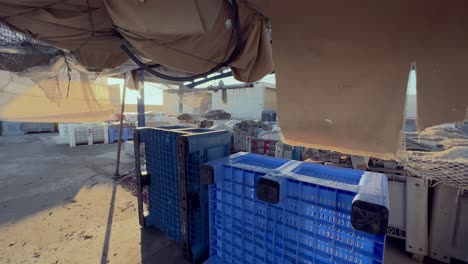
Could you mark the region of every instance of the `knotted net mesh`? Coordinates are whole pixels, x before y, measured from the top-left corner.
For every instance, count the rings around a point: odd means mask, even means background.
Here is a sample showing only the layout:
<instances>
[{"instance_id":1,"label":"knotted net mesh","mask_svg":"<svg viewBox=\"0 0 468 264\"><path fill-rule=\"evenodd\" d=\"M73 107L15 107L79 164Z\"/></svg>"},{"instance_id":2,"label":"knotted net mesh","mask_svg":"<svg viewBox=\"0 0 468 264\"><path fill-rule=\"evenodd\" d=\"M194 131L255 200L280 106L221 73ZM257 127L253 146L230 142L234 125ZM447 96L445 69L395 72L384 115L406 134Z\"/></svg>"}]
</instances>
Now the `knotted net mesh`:
<instances>
[{"instance_id":1,"label":"knotted net mesh","mask_svg":"<svg viewBox=\"0 0 468 264\"><path fill-rule=\"evenodd\" d=\"M461 189L468 189L468 121L458 124L442 125L427 129L412 139L405 141L406 145L405 147L406 151L402 151L398 156L398 162L402 164L411 175L418 176L428 180L434 185L442 183Z\"/></svg>"},{"instance_id":2,"label":"knotted net mesh","mask_svg":"<svg viewBox=\"0 0 468 264\"><path fill-rule=\"evenodd\" d=\"M61 53L60 49L42 43L36 39L25 35L21 33L14 31L4 24L0 23L0 70L15 72L22 72L34 66L43 65L48 65L51 59Z\"/></svg>"}]
</instances>

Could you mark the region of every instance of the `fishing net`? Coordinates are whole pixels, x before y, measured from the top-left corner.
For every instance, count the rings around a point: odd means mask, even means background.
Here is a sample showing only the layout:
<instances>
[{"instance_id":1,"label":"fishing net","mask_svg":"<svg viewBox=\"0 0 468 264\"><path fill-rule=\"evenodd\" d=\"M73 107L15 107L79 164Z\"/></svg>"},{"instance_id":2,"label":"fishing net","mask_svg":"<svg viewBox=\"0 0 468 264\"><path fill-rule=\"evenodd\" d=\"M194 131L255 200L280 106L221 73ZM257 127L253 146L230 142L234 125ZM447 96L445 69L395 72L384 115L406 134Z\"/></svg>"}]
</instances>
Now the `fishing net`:
<instances>
[{"instance_id":1,"label":"fishing net","mask_svg":"<svg viewBox=\"0 0 468 264\"><path fill-rule=\"evenodd\" d=\"M62 50L43 43L35 38L19 33L0 23L0 119L4 120L25 121L35 121L89 122L91 121L106 120L111 117L114 111L114 103L111 99L109 87L105 78L96 79L96 74L88 72L66 50Z\"/></svg>"},{"instance_id":2,"label":"fishing net","mask_svg":"<svg viewBox=\"0 0 468 264\"><path fill-rule=\"evenodd\" d=\"M63 89L59 86L65 84L68 88L70 83L72 70L69 66L69 59L62 50L43 43L36 39L21 33L14 31L4 24L0 23L0 70L8 71L19 77L28 78L36 84L52 102L60 103L62 97L67 95L60 92ZM61 82L61 80L67 80L68 82Z\"/></svg>"},{"instance_id":3,"label":"fishing net","mask_svg":"<svg viewBox=\"0 0 468 264\"><path fill-rule=\"evenodd\" d=\"M64 49L60 49L44 43L34 37L16 31L5 24L0 22L0 71L10 72L12 75L23 78L27 78L36 84L50 100L59 104L63 98L67 98L69 94L71 76L76 75L86 75L91 79L95 79L98 77L118 77L122 78L127 73L138 68L134 62L128 61L115 68L103 69L98 72L91 71L80 63L70 51ZM164 81L146 72L144 78L148 82L160 82L173 83L175 82ZM159 69L167 74L179 75L167 67L161 66ZM146 63L152 63L143 58L139 58ZM63 88L61 85L65 85L65 93Z\"/></svg>"},{"instance_id":4,"label":"fishing net","mask_svg":"<svg viewBox=\"0 0 468 264\"><path fill-rule=\"evenodd\" d=\"M372 157L368 162L369 169L392 174L405 175L413 177L419 177L428 180L429 184L432 186L442 183L461 189L468 189L468 120L460 124L443 125L430 128L418 134L415 132L410 132L402 133L401 147L399 152L394 160L384 160ZM288 158L315 161L326 164L329 163L336 166L351 167L356 167L353 159L357 156L326 150L307 148L296 146L288 146L300 154L293 157L288 155ZM286 157L281 153L276 154L281 157ZM278 146L286 145L282 143Z\"/></svg>"},{"instance_id":5,"label":"fishing net","mask_svg":"<svg viewBox=\"0 0 468 264\"><path fill-rule=\"evenodd\" d=\"M61 51L54 47L45 44L33 38L12 30L4 24L0 23L0 69L2 70L14 72L22 72L34 66L43 65L47 65L53 57L60 55Z\"/></svg>"},{"instance_id":6,"label":"fishing net","mask_svg":"<svg viewBox=\"0 0 468 264\"><path fill-rule=\"evenodd\" d=\"M468 123L466 120L464 123L438 126L427 129L412 139L406 141L406 151L402 151L398 156L398 162L403 165L410 175L421 177L430 181L434 185L442 183L461 189L468 189Z\"/></svg>"}]
</instances>

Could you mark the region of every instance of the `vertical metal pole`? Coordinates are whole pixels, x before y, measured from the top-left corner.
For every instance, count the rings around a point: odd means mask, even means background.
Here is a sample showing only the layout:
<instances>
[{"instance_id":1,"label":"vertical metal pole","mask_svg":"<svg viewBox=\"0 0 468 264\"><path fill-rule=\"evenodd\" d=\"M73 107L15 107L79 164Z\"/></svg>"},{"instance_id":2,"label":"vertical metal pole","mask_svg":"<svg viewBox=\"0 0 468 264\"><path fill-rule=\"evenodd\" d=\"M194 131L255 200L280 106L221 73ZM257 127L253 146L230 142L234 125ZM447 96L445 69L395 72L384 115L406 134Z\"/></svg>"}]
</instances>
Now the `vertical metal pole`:
<instances>
[{"instance_id":1,"label":"vertical metal pole","mask_svg":"<svg viewBox=\"0 0 468 264\"><path fill-rule=\"evenodd\" d=\"M140 127L144 127L145 125L145 109L144 90L144 70L139 70L139 79L140 81L138 82L139 86L137 89L139 89L140 96L139 96L137 104L138 116L138 126Z\"/></svg>"},{"instance_id":2,"label":"vertical metal pole","mask_svg":"<svg viewBox=\"0 0 468 264\"><path fill-rule=\"evenodd\" d=\"M121 146L122 141L123 123L125 106L126 90L126 84L124 81L124 85L122 99L120 117L119 131L118 140L117 159L115 174L115 176L120 176L119 168L120 166Z\"/></svg>"}]
</instances>

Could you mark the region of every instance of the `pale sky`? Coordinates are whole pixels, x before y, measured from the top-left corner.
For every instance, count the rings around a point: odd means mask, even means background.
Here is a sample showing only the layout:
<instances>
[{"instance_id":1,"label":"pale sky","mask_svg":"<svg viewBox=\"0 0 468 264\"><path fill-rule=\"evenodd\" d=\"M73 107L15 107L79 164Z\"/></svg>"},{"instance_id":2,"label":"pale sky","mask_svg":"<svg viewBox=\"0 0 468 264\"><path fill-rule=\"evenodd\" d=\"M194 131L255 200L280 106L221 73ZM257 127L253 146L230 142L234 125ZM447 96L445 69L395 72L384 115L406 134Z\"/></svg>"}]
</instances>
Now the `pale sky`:
<instances>
[{"instance_id":1,"label":"pale sky","mask_svg":"<svg viewBox=\"0 0 468 264\"><path fill-rule=\"evenodd\" d=\"M167 87L161 84L155 83L145 83L144 87L145 93L145 105L163 105L163 90L167 89ZM137 104L138 92L133 90L127 89L126 98L126 104ZM116 78L108 78L107 81L109 85L116 84L120 84L120 96L122 99L124 80ZM238 84L243 83L234 79L234 77L230 77L222 79L225 84ZM261 81L272 83L275 84L275 75L273 74L264 77ZM211 81L206 83L200 86L205 87L211 85L218 85L219 80Z\"/></svg>"},{"instance_id":2,"label":"pale sky","mask_svg":"<svg viewBox=\"0 0 468 264\"><path fill-rule=\"evenodd\" d=\"M408 88L407 93L410 94L416 94L416 74L414 70L411 70L409 74L408 84ZM270 74L266 76L260 81L276 84L275 78L275 74ZM223 81L226 84L239 84L242 83L234 79L234 77L227 77L229 78L224 78ZM207 84L213 85L216 85L218 81L214 81Z\"/></svg>"},{"instance_id":3,"label":"pale sky","mask_svg":"<svg viewBox=\"0 0 468 264\"><path fill-rule=\"evenodd\" d=\"M155 83L145 83L145 104L150 105L163 105L163 90L167 88L163 85ZM416 74L414 70L412 70L409 75L408 86L407 94L416 94ZM126 100L127 104L137 104L138 92L131 90L127 89ZM108 78L108 84L120 84L120 93L122 98L124 80L122 79ZM262 82L266 82L275 84L275 74L270 74L259 80ZM222 79L225 84L238 84L243 83L234 79L234 77L230 77ZM201 86L218 85L219 80L208 82Z\"/></svg>"},{"instance_id":4,"label":"pale sky","mask_svg":"<svg viewBox=\"0 0 468 264\"><path fill-rule=\"evenodd\" d=\"M411 70L409 77L407 92L409 94L416 94L416 72L413 70Z\"/></svg>"},{"instance_id":5,"label":"pale sky","mask_svg":"<svg viewBox=\"0 0 468 264\"><path fill-rule=\"evenodd\" d=\"M163 90L165 86L155 83L144 83L145 103L147 105L163 105ZM138 92L134 90L126 89L126 104L137 104L137 101L139 94ZM120 97L122 98L124 79L108 78L107 81L109 85L116 84L120 84Z\"/></svg>"},{"instance_id":6,"label":"pale sky","mask_svg":"<svg viewBox=\"0 0 468 264\"><path fill-rule=\"evenodd\" d=\"M228 77L222 79L225 85L226 84L228 85L233 84L240 84L244 82L237 81L234 77ZM267 75L258 82L265 82L275 84L275 74L270 74L268 75ZM205 84L201 86L216 85L219 83L219 79L215 81L208 82Z\"/></svg>"}]
</instances>

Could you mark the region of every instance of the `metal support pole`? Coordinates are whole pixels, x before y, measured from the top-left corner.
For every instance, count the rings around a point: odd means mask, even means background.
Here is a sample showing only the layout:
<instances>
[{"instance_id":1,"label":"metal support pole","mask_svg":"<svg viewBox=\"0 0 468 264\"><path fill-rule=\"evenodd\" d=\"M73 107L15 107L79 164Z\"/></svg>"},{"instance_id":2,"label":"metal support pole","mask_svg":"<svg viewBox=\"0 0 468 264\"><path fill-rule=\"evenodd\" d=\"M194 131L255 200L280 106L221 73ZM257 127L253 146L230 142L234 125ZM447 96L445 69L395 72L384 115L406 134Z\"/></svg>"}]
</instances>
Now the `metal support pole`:
<instances>
[{"instance_id":1,"label":"metal support pole","mask_svg":"<svg viewBox=\"0 0 468 264\"><path fill-rule=\"evenodd\" d=\"M120 167L121 145L122 141L123 123L125 106L126 90L126 83L124 83L123 93L122 98L121 108L120 117L119 131L118 140L117 159L115 174L115 176L120 176L119 167L120 169Z\"/></svg>"},{"instance_id":2,"label":"metal support pole","mask_svg":"<svg viewBox=\"0 0 468 264\"><path fill-rule=\"evenodd\" d=\"M213 86L209 86L205 88L186 88L189 86L182 86L178 89L176 89L168 90L169 93L186 93L193 92L208 91L212 91L216 92L220 90L242 89L247 88L254 88L256 84L257 83L245 83L243 84L222 85Z\"/></svg>"},{"instance_id":3,"label":"metal support pole","mask_svg":"<svg viewBox=\"0 0 468 264\"><path fill-rule=\"evenodd\" d=\"M139 96L137 104L138 116L138 126L140 127L144 127L145 125L145 109L144 90L144 72L143 70L139 70L139 80L138 84Z\"/></svg>"}]
</instances>

